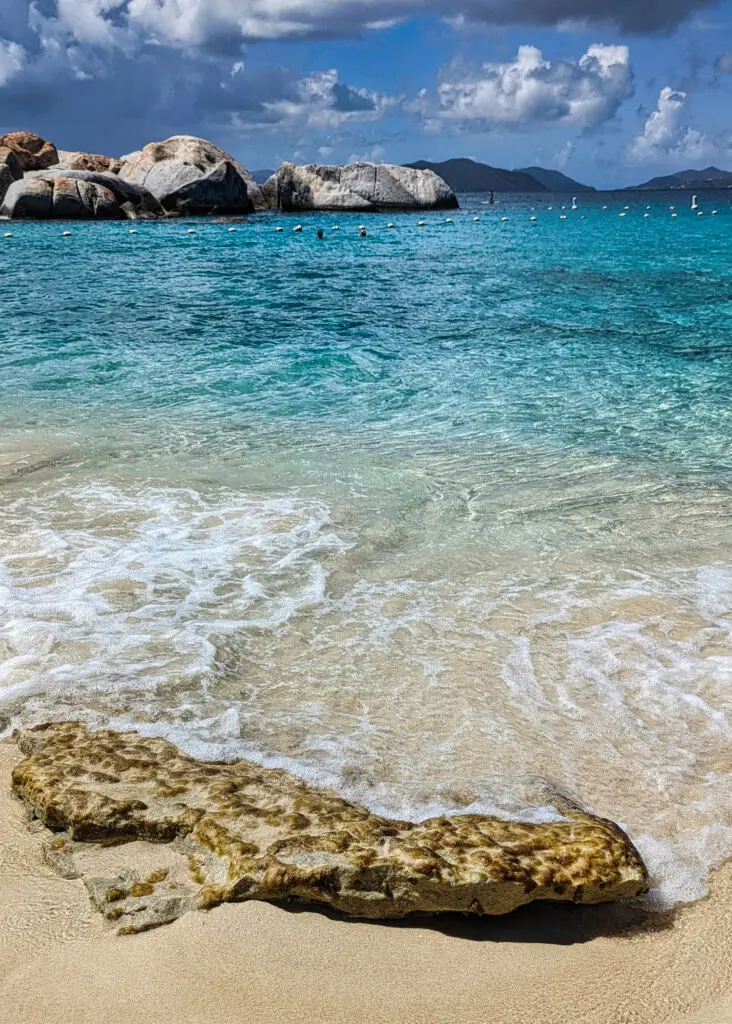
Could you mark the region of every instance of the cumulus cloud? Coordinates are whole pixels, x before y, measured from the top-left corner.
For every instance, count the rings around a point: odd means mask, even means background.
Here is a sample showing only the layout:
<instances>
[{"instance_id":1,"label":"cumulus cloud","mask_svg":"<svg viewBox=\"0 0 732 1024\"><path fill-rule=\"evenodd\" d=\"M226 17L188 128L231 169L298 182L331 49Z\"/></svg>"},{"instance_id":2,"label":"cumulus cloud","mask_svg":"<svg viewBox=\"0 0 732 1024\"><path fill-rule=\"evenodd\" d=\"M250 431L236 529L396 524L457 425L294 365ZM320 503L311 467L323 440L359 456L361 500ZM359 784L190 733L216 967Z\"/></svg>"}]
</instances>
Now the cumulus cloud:
<instances>
[{"instance_id":1,"label":"cumulus cloud","mask_svg":"<svg viewBox=\"0 0 732 1024\"><path fill-rule=\"evenodd\" d=\"M647 117L642 131L632 140L627 153L629 160L636 163L671 162L680 161L695 162L713 157L716 148L715 143L703 133L683 122L688 97L685 92L665 86L660 92L656 109Z\"/></svg>"},{"instance_id":2,"label":"cumulus cloud","mask_svg":"<svg viewBox=\"0 0 732 1024\"><path fill-rule=\"evenodd\" d=\"M575 151L575 147L574 143L570 141L566 141L553 156L553 166L560 170L566 167L573 156Z\"/></svg>"},{"instance_id":3,"label":"cumulus cloud","mask_svg":"<svg viewBox=\"0 0 732 1024\"><path fill-rule=\"evenodd\" d=\"M280 129L293 128L333 129L352 121L377 121L395 101L386 96L353 87L340 82L337 70L331 69L294 80L283 96L262 102L256 119L251 126L256 128L266 125ZM246 127L243 118L237 118L238 127Z\"/></svg>"},{"instance_id":4,"label":"cumulus cloud","mask_svg":"<svg viewBox=\"0 0 732 1024\"><path fill-rule=\"evenodd\" d=\"M2 86L21 71L25 64L26 56L24 48L15 42L0 39L0 86Z\"/></svg>"},{"instance_id":5,"label":"cumulus cloud","mask_svg":"<svg viewBox=\"0 0 732 1024\"><path fill-rule=\"evenodd\" d=\"M670 31L693 12L713 4L712 0L575 0L35 0L49 18L55 18L80 44L119 45L130 34L150 42L186 47L209 45L220 48L236 46L244 41L349 36L365 31L380 31L410 17L427 13L452 19L457 24L473 21L491 24L580 25L607 25L638 33ZM0 25L25 10L27 22L34 0L3 0L11 14L0 14Z\"/></svg>"},{"instance_id":6,"label":"cumulus cloud","mask_svg":"<svg viewBox=\"0 0 732 1024\"><path fill-rule=\"evenodd\" d=\"M447 66L438 88L439 106L435 116L440 123L472 124L475 129L493 124L516 126L560 124L584 128L595 127L613 116L624 99L632 93L633 81L628 47L592 44L577 62L547 60L535 46L521 46L514 61L502 63L485 63L476 69Z\"/></svg>"}]
</instances>

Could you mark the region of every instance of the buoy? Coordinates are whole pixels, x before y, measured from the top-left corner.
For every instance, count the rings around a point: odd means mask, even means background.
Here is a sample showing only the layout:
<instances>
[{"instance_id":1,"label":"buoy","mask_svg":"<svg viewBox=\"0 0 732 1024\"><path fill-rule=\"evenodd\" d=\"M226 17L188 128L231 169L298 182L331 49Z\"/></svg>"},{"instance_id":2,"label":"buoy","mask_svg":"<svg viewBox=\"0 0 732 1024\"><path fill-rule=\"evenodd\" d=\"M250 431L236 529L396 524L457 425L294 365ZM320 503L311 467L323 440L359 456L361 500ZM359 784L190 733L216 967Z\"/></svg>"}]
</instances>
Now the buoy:
<instances>
[{"instance_id":1,"label":"buoy","mask_svg":"<svg viewBox=\"0 0 732 1024\"><path fill-rule=\"evenodd\" d=\"M650 214L648 213L644 213L644 218L646 218L650 217Z\"/></svg>"},{"instance_id":2,"label":"buoy","mask_svg":"<svg viewBox=\"0 0 732 1024\"><path fill-rule=\"evenodd\" d=\"M548 211L552 211L553 210L553 206L548 206L547 209Z\"/></svg>"},{"instance_id":3,"label":"buoy","mask_svg":"<svg viewBox=\"0 0 732 1024\"><path fill-rule=\"evenodd\" d=\"M567 218L566 214L561 214L560 217L561 220L566 220Z\"/></svg>"},{"instance_id":4,"label":"buoy","mask_svg":"<svg viewBox=\"0 0 732 1024\"><path fill-rule=\"evenodd\" d=\"M630 206L625 206L624 209L625 210L627 211L630 210Z\"/></svg>"},{"instance_id":5,"label":"buoy","mask_svg":"<svg viewBox=\"0 0 732 1024\"><path fill-rule=\"evenodd\" d=\"M298 225L293 228L293 233L301 233L303 230L302 225Z\"/></svg>"},{"instance_id":6,"label":"buoy","mask_svg":"<svg viewBox=\"0 0 732 1024\"><path fill-rule=\"evenodd\" d=\"M386 225L387 229L392 229L396 226L391 222Z\"/></svg>"},{"instance_id":7,"label":"buoy","mask_svg":"<svg viewBox=\"0 0 732 1024\"><path fill-rule=\"evenodd\" d=\"M279 226L275 228L275 232L281 233L284 229L280 226Z\"/></svg>"},{"instance_id":8,"label":"buoy","mask_svg":"<svg viewBox=\"0 0 732 1024\"><path fill-rule=\"evenodd\" d=\"M675 206L669 206L669 210L673 211L674 209L675 211Z\"/></svg>"},{"instance_id":9,"label":"buoy","mask_svg":"<svg viewBox=\"0 0 732 1024\"><path fill-rule=\"evenodd\" d=\"M507 217L502 217L501 220L503 222L507 222L509 218Z\"/></svg>"},{"instance_id":10,"label":"buoy","mask_svg":"<svg viewBox=\"0 0 732 1024\"><path fill-rule=\"evenodd\" d=\"M196 230L192 228L188 228L190 229L187 229L187 234L191 235L196 233Z\"/></svg>"},{"instance_id":11,"label":"buoy","mask_svg":"<svg viewBox=\"0 0 732 1024\"><path fill-rule=\"evenodd\" d=\"M137 229L129 229L129 234L137 234Z\"/></svg>"},{"instance_id":12,"label":"buoy","mask_svg":"<svg viewBox=\"0 0 732 1024\"><path fill-rule=\"evenodd\" d=\"M425 226L426 221L419 221L417 226Z\"/></svg>"},{"instance_id":13,"label":"buoy","mask_svg":"<svg viewBox=\"0 0 732 1024\"><path fill-rule=\"evenodd\" d=\"M70 231L65 231L61 233L62 237L70 237L72 234L72 232Z\"/></svg>"},{"instance_id":14,"label":"buoy","mask_svg":"<svg viewBox=\"0 0 732 1024\"><path fill-rule=\"evenodd\" d=\"M673 217L678 217L678 213L675 212L670 215Z\"/></svg>"},{"instance_id":15,"label":"buoy","mask_svg":"<svg viewBox=\"0 0 732 1024\"><path fill-rule=\"evenodd\" d=\"M619 217L625 217L626 215L626 213L625 212L621 212L619 215Z\"/></svg>"},{"instance_id":16,"label":"buoy","mask_svg":"<svg viewBox=\"0 0 732 1024\"><path fill-rule=\"evenodd\" d=\"M7 233L4 233L4 238L8 239L13 238L13 233L9 232L5 232Z\"/></svg>"},{"instance_id":17,"label":"buoy","mask_svg":"<svg viewBox=\"0 0 732 1024\"><path fill-rule=\"evenodd\" d=\"M607 206L605 205L603 205L602 208L602 210L607 210Z\"/></svg>"},{"instance_id":18,"label":"buoy","mask_svg":"<svg viewBox=\"0 0 732 1024\"><path fill-rule=\"evenodd\" d=\"M718 213L718 211L717 210L713 210L711 211L712 215L717 215Z\"/></svg>"},{"instance_id":19,"label":"buoy","mask_svg":"<svg viewBox=\"0 0 732 1024\"><path fill-rule=\"evenodd\" d=\"M238 230L234 227L227 228L229 233L233 233L237 231Z\"/></svg>"},{"instance_id":20,"label":"buoy","mask_svg":"<svg viewBox=\"0 0 732 1024\"><path fill-rule=\"evenodd\" d=\"M536 222L537 220L536 216L531 216L530 219L531 222Z\"/></svg>"},{"instance_id":21,"label":"buoy","mask_svg":"<svg viewBox=\"0 0 732 1024\"><path fill-rule=\"evenodd\" d=\"M698 211L698 216L703 216L703 211Z\"/></svg>"},{"instance_id":22,"label":"buoy","mask_svg":"<svg viewBox=\"0 0 732 1024\"><path fill-rule=\"evenodd\" d=\"M473 219L474 222L478 222L480 221L480 217L478 216L474 216Z\"/></svg>"},{"instance_id":23,"label":"buoy","mask_svg":"<svg viewBox=\"0 0 732 1024\"><path fill-rule=\"evenodd\" d=\"M340 230L338 225L333 225L331 229L331 230L336 231Z\"/></svg>"},{"instance_id":24,"label":"buoy","mask_svg":"<svg viewBox=\"0 0 732 1024\"><path fill-rule=\"evenodd\" d=\"M583 220L585 219L585 216L583 215L581 215L580 219Z\"/></svg>"},{"instance_id":25,"label":"buoy","mask_svg":"<svg viewBox=\"0 0 732 1024\"><path fill-rule=\"evenodd\" d=\"M445 224L452 224L454 223L453 219L449 218L446 218L445 220Z\"/></svg>"}]
</instances>

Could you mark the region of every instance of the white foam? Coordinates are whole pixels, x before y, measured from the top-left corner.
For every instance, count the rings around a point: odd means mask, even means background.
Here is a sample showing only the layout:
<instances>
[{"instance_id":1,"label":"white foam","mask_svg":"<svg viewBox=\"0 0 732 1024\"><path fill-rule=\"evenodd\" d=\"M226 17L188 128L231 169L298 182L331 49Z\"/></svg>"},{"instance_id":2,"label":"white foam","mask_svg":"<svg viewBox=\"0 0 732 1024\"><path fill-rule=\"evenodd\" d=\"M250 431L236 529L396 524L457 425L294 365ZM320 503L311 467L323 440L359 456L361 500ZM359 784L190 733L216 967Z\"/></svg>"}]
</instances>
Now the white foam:
<instances>
[{"instance_id":1,"label":"white foam","mask_svg":"<svg viewBox=\"0 0 732 1024\"><path fill-rule=\"evenodd\" d=\"M658 906L700 898L710 868L732 854L732 793L729 786L732 572L722 563L651 571L556 571L550 576L478 567L468 575L433 573L431 580L401 573L405 548L371 561L334 531L327 508L298 495L243 499L224 490L209 498L187 489L96 486L56 491L39 502L24 496L8 507L0 543L0 706L10 710L10 725L67 717L168 738L193 756L209 759L251 758L270 767L284 767L314 784L329 786L381 813L407 818L471 812L542 821L559 818L551 793L559 792L598 813L623 821L655 875L652 899Z\"/></svg>"},{"instance_id":2,"label":"white foam","mask_svg":"<svg viewBox=\"0 0 732 1024\"><path fill-rule=\"evenodd\" d=\"M152 688L168 678L200 677L214 670L218 638L241 629L275 630L300 610L323 600L327 574L319 559L346 547L328 528L328 509L291 498L244 500L227 495L212 503L190 490L149 488L135 493L99 486L59 492L34 509L22 498L9 508L0 547L0 602L4 656L0 665L0 701L42 691L52 696L72 691Z\"/></svg>"}]
</instances>

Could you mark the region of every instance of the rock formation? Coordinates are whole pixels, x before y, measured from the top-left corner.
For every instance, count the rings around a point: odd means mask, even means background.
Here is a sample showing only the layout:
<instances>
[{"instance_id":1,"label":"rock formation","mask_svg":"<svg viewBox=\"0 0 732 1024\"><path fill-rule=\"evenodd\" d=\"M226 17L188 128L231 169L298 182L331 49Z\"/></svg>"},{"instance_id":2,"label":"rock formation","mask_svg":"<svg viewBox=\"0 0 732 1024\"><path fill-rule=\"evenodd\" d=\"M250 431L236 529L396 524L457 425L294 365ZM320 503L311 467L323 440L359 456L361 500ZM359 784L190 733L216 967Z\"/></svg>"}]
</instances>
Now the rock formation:
<instances>
[{"instance_id":1,"label":"rock formation","mask_svg":"<svg viewBox=\"0 0 732 1024\"><path fill-rule=\"evenodd\" d=\"M13 151L18 159L23 171L42 170L58 162L58 153L54 145L31 132L23 131L17 131L3 135L0 139L0 147L5 147Z\"/></svg>"},{"instance_id":2,"label":"rock formation","mask_svg":"<svg viewBox=\"0 0 732 1024\"><path fill-rule=\"evenodd\" d=\"M302 166L286 163L261 187L265 198L272 207L287 211L322 210L359 211L403 209L445 209L458 207L458 203L454 193L444 181L432 171L389 165L360 162L343 167L331 165L310 165Z\"/></svg>"},{"instance_id":3,"label":"rock formation","mask_svg":"<svg viewBox=\"0 0 732 1024\"><path fill-rule=\"evenodd\" d=\"M58 163L51 168L55 171L81 170L99 172L118 173L123 163L118 159L96 154L74 151L66 151L58 150Z\"/></svg>"},{"instance_id":4,"label":"rock formation","mask_svg":"<svg viewBox=\"0 0 732 1024\"><path fill-rule=\"evenodd\" d=\"M19 743L26 757L13 771L13 788L31 814L53 831L46 843L47 857L64 876L83 878L95 906L124 934L169 922L193 907L208 908L233 899L294 900L327 905L347 914L367 918L395 918L419 911L501 914L536 899L594 903L638 895L647 889L647 871L629 839L617 825L567 806L562 809L566 819L546 824L530 824L477 815L435 818L416 824L383 818L279 770L268 770L246 760L231 764L196 762L162 739L145 739L135 733L91 732L77 722L43 725L20 735ZM109 873L109 846L128 842L130 868Z\"/></svg>"},{"instance_id":5,"label":"rock formation","mask_svg":"<svg viewBox=\"0 0 732 1024\"><path fill-rule=\"evenodd\" d=\"M6 193L10 186L14 182L23 177L23 169L14 151L5 146L0 146L0 206L1 206Z\"/></svg>"},{"instance_id":6,"label":"rock formation","mask_svg":"<svg viewBox=\"0 0 732 1024\"><path fill-rule=\"evenodd\" d=\"M0 215L15 219L119 219L157 216L163 213L156 200L143 188L121 180L115 174L80 170L57 172L52 168L46 171L28 173L9 187L0 210Z\"/></svg>"},{"instance_id":7,"label":"rock formation","mask_svg":"<svg viewBox=\"0 0 732 1024\"><path fill-rule=\"evenodd\" d=\"M119 171L120 178L142 185L150 191L167 211L176 210L186 214L233 213L248 213L264 206L260 188L246 169L220 148L205 140L190 136L174 136L162 142L148 144L140 152L127 156Z\"/></svg>"},{"instance_id":8,"label":"rock formation","mask_svg":"<svg viewBox=\"0 0 732 1024\"><path fill-rule=\"evenodd\" d=\"M145 214L146 207L152 204L151 214L158 210L157 206L151 198L122 183L112 180L115 176L81 171L55 174L44 172L37 175L27 174L8 188L0 211L0 215L14 219L123 219Z\"/></svg>"}]
</instances>

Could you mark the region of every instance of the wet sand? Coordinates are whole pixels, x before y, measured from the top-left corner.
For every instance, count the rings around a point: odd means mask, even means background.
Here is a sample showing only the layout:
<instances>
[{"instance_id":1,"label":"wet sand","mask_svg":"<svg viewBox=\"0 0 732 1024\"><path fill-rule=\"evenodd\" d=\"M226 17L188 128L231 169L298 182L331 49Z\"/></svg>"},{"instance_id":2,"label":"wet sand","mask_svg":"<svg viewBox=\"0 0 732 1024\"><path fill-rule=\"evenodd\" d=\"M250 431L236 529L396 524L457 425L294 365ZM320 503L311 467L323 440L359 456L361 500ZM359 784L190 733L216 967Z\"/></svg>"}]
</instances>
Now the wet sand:
<instances>
[{"instance_id":1,"label":"wet sand","mask_svg":"<svg viewBox=\"0 0 732 1024\"><path fill-rule=\"evenodd\" d=\"M40 834L27 826L22 806L9 793L9 772L20 755L11 743L0 743L0 1019L18 1024L60 1021L69 1024L168 1024L271 1024L275 1022L455 1024L730 1024L732 1016L732 864L714 874L709 898L652 927L628 909L536 905L495 921L450 917L389 925L352 922L319 912L253 902L190 914L170 925L142 935L120 938L104 929L101 917L91 909L82 883L59 878L41 861Z\"/></svg>"}]
</instances>

